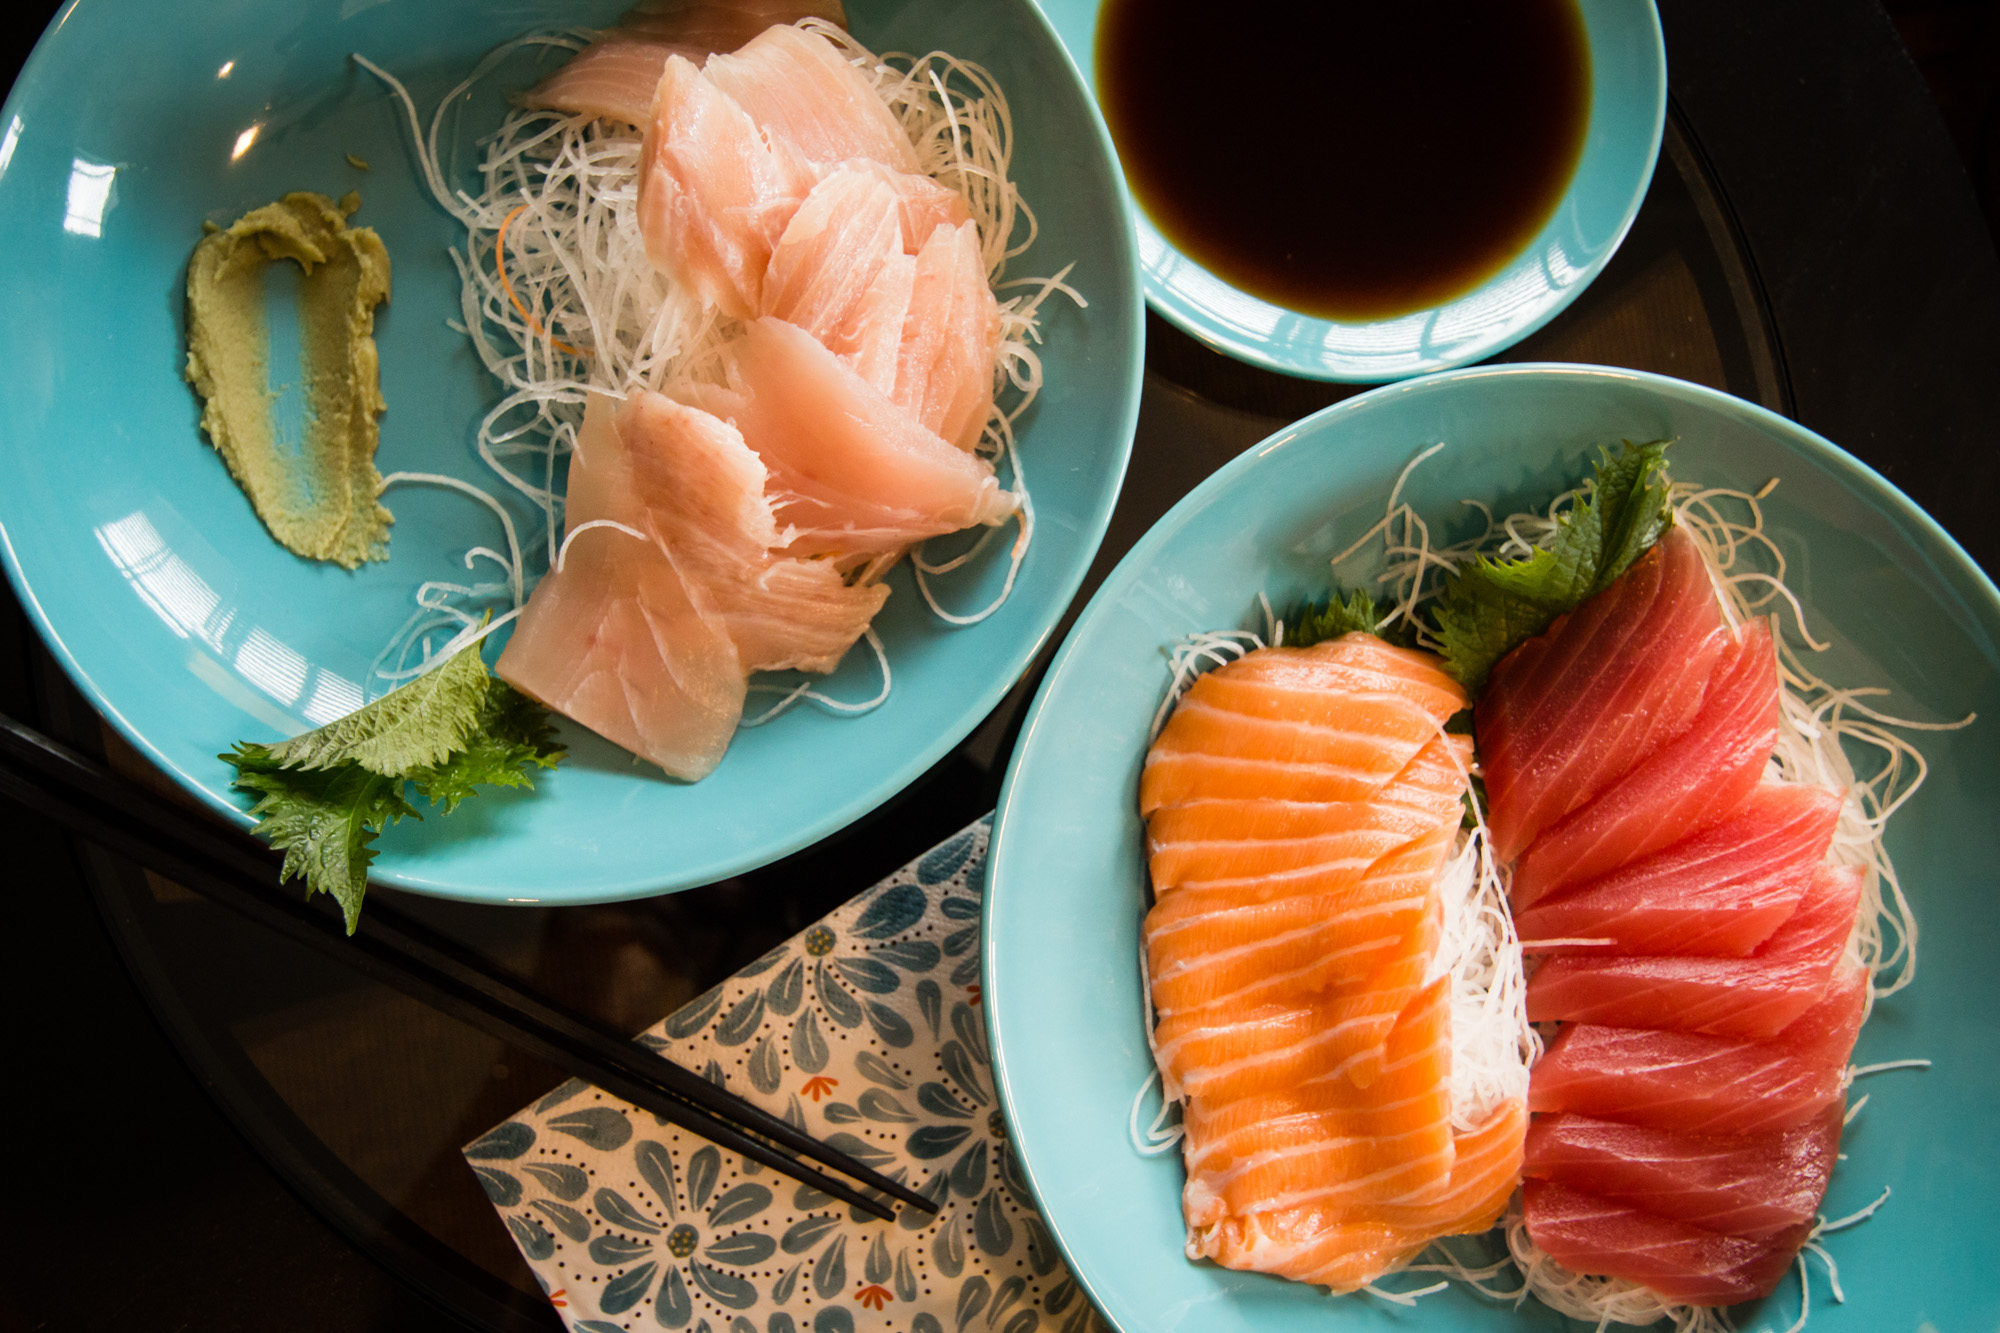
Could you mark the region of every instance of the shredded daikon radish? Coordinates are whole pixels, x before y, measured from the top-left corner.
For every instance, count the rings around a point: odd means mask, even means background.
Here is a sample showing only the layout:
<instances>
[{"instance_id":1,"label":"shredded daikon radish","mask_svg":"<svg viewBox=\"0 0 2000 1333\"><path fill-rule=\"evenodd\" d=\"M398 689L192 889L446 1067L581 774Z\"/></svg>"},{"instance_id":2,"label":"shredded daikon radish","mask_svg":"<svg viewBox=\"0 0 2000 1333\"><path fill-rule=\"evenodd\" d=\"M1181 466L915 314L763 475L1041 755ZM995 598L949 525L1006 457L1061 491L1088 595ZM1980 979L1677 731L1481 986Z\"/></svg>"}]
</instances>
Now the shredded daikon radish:
<instances>
[{"instance_id":1,"label":"shredded daikon radish","mask_svg":"<svg viewBox=\"0 0 2000 1333\"><path fill-rule=\"evenodd\" d=\"M1450 1095L1453 1130L1466 1133L1481 1127L1506 1103L1527 1100L1529 1068L1542 1052L1541 1039L1527 1019L1524 959L1499 872L1490 853L1488 835L1477 800L1467 800L1478 824L1464 834L1436 880L1444 920L1439 945L1426 981L1448 975L1452 1018Z\"/></svg>"},{"instance_id":2,"label":"shredded daikon radish","mask_svg":"<svg viewBox=\"0 0 2000 1333\"><path fill-rule=\"evenodd\" d=\"M518 110L480 144L477 193L452 188L438 147L445 116L478 84L519 51L580 50L589 34L573 30L527 34L493 50L436 107L426 127L402 83L358 54L354 59L387 85L408 118L420 171L438 204L467 227L466 244L451 253L461 279L461 330L505 393L478 425L476 451L502 487L526 499L540 519L535 562L543 570L557 562L562 544L562 480L590 390L624 396L639 387L667 393L718 374L717 350L741 327L665 277L646 258L637 209L643 135L635 127L547 110ZM802 26L830 39L863 72L910 137L922 171L961 196L978 228L983 259L996 290L1023 289L1000 302L1001 338L995 372L995 403L977 450L1003 468L1020 517L1003 585L990 604L969 612L948 611L934 595L930 580L972 563L998 530L990 530L956 559L934 562L915 550L911 564L921 595L942 620L960 626L989 617L1011 594L1034 534L1034 513L1015 445L1014 424L1039 391L1042 305L1055 293L1085 305L1062 269L1052 277L1003 280L1007 263L1035 241L1035 218L1009 177L1014 130L1007 99L985 69L937 51L921 57L873 55L839 27L809 19ZM430 582L419 592L419 608L377 665L413 675L439 660L425 636L444 622L469 622L495 593L488 585ZM751 726L808 699L846 713L874 705L842 705L801 685ZM895 563L894 557L872 562L857 577L873 581ZM511 581L531 588L535 575L516 566Z\"/></svg>"}]
</instances>

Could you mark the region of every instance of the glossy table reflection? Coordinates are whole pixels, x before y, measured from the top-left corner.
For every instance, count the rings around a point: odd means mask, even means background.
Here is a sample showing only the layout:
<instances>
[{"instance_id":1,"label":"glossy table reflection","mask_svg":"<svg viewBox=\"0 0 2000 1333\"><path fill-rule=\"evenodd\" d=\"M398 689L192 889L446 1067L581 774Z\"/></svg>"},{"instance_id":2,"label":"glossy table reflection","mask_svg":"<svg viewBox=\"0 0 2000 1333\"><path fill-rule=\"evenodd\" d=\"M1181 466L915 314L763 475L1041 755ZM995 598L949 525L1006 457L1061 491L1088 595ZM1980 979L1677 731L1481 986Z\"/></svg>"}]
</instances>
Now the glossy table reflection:
<instances>
[{"instance_id":1,"label":"glossy table reflection","mask_svg":"<svg viewBox=\"0 0 2000 1333\"><path fill-rule=\"evenodd\" d=\"M559 1080L555 1073L430 1011L262 936L185 892L84 848L72 864L61 843L6 811L1 828L30 859L20 940L40 941L9 978L40 1092L11 1100L39 1155L22 1170L39 1212L8 1211L22 1278L8 1297L25 1325L311 1329L433 1327L442 1308L476 1329L554 1328L558 1323L457 1153L458 1146ZM2000 470L1987 443L2000 412L2000 267L1923 87L1869 0L1775 0L1750 14L1670 0L1662 6L1674 98L1655 182L1626 245L1581 299L1504 360L1594 360L1662 372L1724 389L1795 417L1873 464L1929 508L1990 573L2000 568L2000 538L1986 513L2000 496ZM798 856L750 875L661 899L605 907L498 910L401 897L401 903L580 1007L637 1030L990 807L1039 665L967 742L877 815ZM1157 318L1149 318L1148 378L1130 477L1084 596L1146 528L1193 484L1279 426L1358 389L1275 377L1214 355ZM101 746L102 729L43 657L25 672L10 657L0 678L5 707L83 743ZM86 1243L105 1218L134 1209L148 1234ZM221 1111L201 1103L167 1040ZM116 956L82 903L94 895ZM168 1142L141 1146L154 1113Z\"/></svg>"}]
</instances>

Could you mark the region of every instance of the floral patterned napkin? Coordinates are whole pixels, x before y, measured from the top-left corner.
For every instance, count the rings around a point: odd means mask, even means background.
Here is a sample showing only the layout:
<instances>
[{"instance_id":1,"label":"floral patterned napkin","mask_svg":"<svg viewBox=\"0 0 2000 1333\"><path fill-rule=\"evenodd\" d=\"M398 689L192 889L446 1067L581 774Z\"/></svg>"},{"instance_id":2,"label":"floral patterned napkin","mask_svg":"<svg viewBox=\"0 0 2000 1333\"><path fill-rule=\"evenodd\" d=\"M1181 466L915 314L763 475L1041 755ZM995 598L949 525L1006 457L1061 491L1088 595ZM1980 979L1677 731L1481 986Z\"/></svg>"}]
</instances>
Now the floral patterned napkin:
<instances>
[{"instance_id":1,"label":"floral patterned napkin","mask_svg":"<svg viewBox=\"0 0 2000 1333\"><path fill-rule=\"evenodd\" d=\"M1061 1261L1009 1147L997 1102L980 1006L978 921L990 820L981 820L659 1023L639 1040L941 1203L937 1218L905 1207L896 1222L880 1222L573 1079L463 1150L552 1302L575 1333L665 1328L707 1333L850 1333L857 1328L928 1333L1101 1333L1104 1327Z\"/></svg>"}]
</instances>

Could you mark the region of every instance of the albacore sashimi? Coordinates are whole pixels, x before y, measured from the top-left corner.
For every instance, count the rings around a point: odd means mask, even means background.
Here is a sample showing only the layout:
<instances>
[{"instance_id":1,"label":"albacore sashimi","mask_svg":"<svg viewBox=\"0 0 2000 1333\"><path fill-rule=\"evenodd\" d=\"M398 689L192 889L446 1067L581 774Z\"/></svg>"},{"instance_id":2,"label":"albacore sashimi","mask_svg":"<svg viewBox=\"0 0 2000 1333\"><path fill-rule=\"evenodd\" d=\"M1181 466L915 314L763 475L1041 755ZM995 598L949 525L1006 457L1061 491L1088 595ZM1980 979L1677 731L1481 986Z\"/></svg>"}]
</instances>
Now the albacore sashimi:
<instances>
[{"instance_id":1,"label":"albacore sashimi","mask_svg":"<svg viewBox=\"0 0 2000 1333\"><path fill-rule=\"evenodd\" d=\"M646 124L667 58L675 55L698 63L713 53L733 51L774 24L792 24L811 17L844 26L845 16L840 0L821 0L803 5L792 0L642 0L550 77L524 95L526 105L600 117L637 126Z\"/></svg>"},{"instance_id":2,"label":"albacore sashimi","mask_svg":"<svg viewBox=\"0 0 2000 1333\"><path fill-rule=\"evenodd\" d=\"M930 170L956 174L959 190L926 173L902 115L910 96L877 90L883 66L826 25L747 24L772 3L645 5L530 96L531 102L642 123L634 197L613 230L642 238L645 259L697 305L702 344L672 376L590 390L575 445L563 557L529 599L499 669L522 689L683 778L711 770L740 712L751 671L832 671L889 596L881 577L916 542L1013 517L1020 496L1000 486L991 456L1003 317L988 274L992 198L1011 199L1011 187L961 152ZM642 115L630 83L652 61ZM936 86L953 115L972 107ZM514 307L538 334L538 319L516 298ZM699 718L675 719L697 699ZM561 660L567 642L584 665ZM659 278L631 274L634 290ZM504 228L493 250L506 263Z\"/></svg>"},{"instance_id":3,"label":"albacore sashimi","mask_svg":"<svg viewBox=\"0 0 2000 1333\"><path fill-rule=\"evenodd\" d=\"M701 778L718 764L741 717L747 675L726 621L651 524L630 453L621 434L602 413L595 429L581 438L570 468L565 557L541 579L494 670L507 683L683 779Z\"/></svg>"}]
</instances>

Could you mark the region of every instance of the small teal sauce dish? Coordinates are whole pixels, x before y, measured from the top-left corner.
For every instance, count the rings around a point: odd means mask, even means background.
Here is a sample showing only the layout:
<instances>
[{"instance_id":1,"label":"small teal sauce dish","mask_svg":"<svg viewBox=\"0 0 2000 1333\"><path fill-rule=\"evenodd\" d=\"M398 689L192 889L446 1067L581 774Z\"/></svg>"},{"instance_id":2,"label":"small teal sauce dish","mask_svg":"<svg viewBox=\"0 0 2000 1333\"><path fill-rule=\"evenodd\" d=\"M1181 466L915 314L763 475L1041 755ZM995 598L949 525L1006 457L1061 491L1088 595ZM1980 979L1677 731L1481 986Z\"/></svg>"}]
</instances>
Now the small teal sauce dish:
<instances>
[{"instance_id":1,"label":"small teal sauce dish","mask_svg":"<svg viewBox=\"0 0 2000 1333\"><path fill-rule=\"evenodd\" d=\"M1297 313L1240 291L1174 248L1144 213L1136 210L1146 300L1162 317L1212 349L1267 370L1323 381L1379 383L1460 366L1495 355L1541 328L1576 298L1618 250L1646 194L1660 149L1667 94L1664 44L1657 11L1651 0L1578 0L1590 53L1592 81L1589 128L1572 182L1543 229L1519 255L1474 289L1443 306L1380 321L1343 323ZM1094 79L1099 0L1040 0L1047 15L1087 76Z\"/></svg>"},{"instance_id":2,"label":"small teal sauce dish","mask_svg":"<svg viewBox=\"0 0 2000 1333\"><path fill-rule=\"evenodd\" d=\"M447 253L464 235L423 188L404 111L349 55L359 52L405 80L424 115L494 46L525 31L613 21L626 4L522 0L206 0L197 6L77 0L52 23L0 113L0 221L10 313L0 332L0 550L14 589L68 675L127 741L212 808L244 826L248 802L217 755L239 740L271 742L333 719L363 702L370 665L409 615L420 583L492 579L492 565L463 563L469 547L501 545L500 523L482 503L443 488L397 487L385 497L396 517L388 560L352 572L296 558L270 539L198 427L200 404L184 380L184 270L205 221L223 225L291 190L363 196L352 224L374 227L391 253L394 289L375 326L385 399L378 467L454 475L499 493L523 534L536 531L530 508L483 469L473 449L477 423L503 396L461 331L460 280ZM1055 298L1044 305L1046 387L1016 429L1040 524L1011 598L990 620L959 630L932 616L902 569L878 624L895 677L887 704L859 718L803 707L739 736L717 772L697 785L674 782L578 727L562 726L569 757L531 791L490 791L450 816L403 822L381 836L376 879L418 891L486 902L586 903L712 883L813 843L870 811L938 761L990 711L1029 663L1074 595L1109 519L1136 423L1144 322L1128 200L1100 117L1066 51L1029 0L855 0L848 8L855 34L877 51L947 51L986 66L1012 98L1016 181L1040 220L1040 238L1006 276L1070 273L1088 308ZM478 141L555 59L544 49L517 54L445 116L439 154L454 185L473 186ZM985 606L1005 579L1010 531L939 593L953 611ZM865 646L823 688L838 699L868 699L881 678Z\"/></svg>"},{"instance_id":3,"label":"small teal sauce dish","mask_svg":"<svg viewBox=\"0 0 2000 1333\"><path fill-rule=\"evenodd\" d=\"M1846 1129L1823 1215L1837 1220L1890 1195L1870 1220L1824 1237L1846 1301L1832 1301L1824 1263L1809 1255L1813 1331L2000 1326L2000 1290L1989 1279L1993 1200L2000 1191L2000 1000L1991 968L2000 940L1993 867L1999 863L2000 594L1948 535L1888 482L1830 442L1760 407L1683 381L1596 366L1526 365L1459 370L1382 388L1339 403L1249 449L1187 496L1138 543L1096 593L1064 644L1028 716L999 805L984 906L985 999L999 1092L1024 1169L1051 1231L1096 1305L1125 1333L1260 1333L1310 1329L1492 1330L1576 1328L1541 1305L1491 1301L1456 1285L1406 1309L1185 1258L1179 1152L1141 1156L1130 1137L1159 1107L1138 958L1147 873L1136 785L1174 644L1197 630L1264 628L1260 591L1279 609L1327 593L1330 560L1380 520L1399 475L1421 449L1445 447L1409 475L1402 494L1444 543L1480 532L1479 500L1499 515L1544 505L1586 473L1597 446L1667 437L1676 480L1754 493L1776 480L1761 509L1809 628L1828 647L1799 653L1808 669L1838 687L1885 687L1866 704L1917 723L1971 725L1901 734L1923 752L1929 777L1888 824L1887 845L1920 928L1914 984L1877 1003L1852 1058L1859 1065L1920 1058L1931 1066L1870 1074L1849 1095L1869 1100ZM1786 1329L1800 1310L1796 1270L1763 1303L1735 1311L1739 1329ZM1773 602L1783 633L1801 643L1789 608ZM1392 1291L1429 1285L1435 1274L1385 1281ZM1880 756L1849 748L1864 775ZM1350 586L1375 570L1343 566Z\"/></svg>"}]
</instances>

